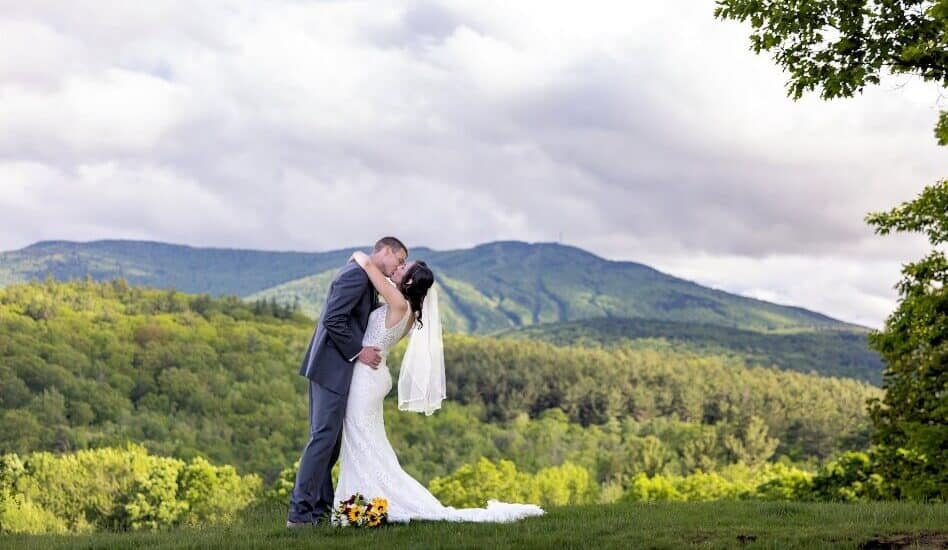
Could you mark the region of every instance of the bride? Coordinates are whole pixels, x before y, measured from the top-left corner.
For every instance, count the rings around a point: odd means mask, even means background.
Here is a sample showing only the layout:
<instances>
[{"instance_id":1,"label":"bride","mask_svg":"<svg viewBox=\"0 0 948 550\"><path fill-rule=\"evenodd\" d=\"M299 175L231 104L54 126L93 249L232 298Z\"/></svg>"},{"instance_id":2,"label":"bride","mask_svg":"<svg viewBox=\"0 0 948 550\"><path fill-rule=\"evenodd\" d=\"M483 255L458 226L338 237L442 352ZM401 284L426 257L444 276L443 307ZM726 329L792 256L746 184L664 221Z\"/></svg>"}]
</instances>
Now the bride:
<instances>
[{"instance_id":1,"label":"bride","mask_svg":"<svg viewBox=\"0 0 948 550\"><path fill-rule=\"evenodd\" d=\"M398 387L399 409L430 414L439 409L445 396L444 363L437 295L433 287L434 275L423 261L409 262L399 267L389 281L364 253L357 252L352 256L366 272L371 282L387 303L371 312L362 345L379 347L384 360L377 370L361 362L355 363L344 419L340 455L340 474L336 490L337 500L359 493L369 498L380 497L388 499L389 522L408 522L413 519L484 522L507 522L545 513L540 507L532 504L512 504L490 501L486 508L458 509L444 506L420 483L403 470L386 436L383 417L383 400L393 387L392 377L383 357L401 339L411 333L409 344L401 368Z\"/></svg>"}]
</instances>

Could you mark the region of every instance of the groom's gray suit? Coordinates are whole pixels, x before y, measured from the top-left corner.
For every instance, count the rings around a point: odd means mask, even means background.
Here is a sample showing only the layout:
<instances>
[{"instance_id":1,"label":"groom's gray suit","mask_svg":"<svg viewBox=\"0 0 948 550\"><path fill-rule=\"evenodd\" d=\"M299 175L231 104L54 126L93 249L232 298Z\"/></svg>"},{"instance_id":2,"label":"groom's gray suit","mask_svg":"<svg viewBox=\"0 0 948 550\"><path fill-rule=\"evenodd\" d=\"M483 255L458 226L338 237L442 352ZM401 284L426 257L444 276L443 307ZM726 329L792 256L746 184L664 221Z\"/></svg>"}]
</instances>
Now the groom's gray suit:
<instances>
[{"instance_id":1,"label":"groom's gray suit","mask_svg":"<svg viewBox=\"0 0 948 550\"><path fill-rule=\"evenodd\" d=\"M338 272L331 285L324 309L303 360L299 373L309 379L310 439L303 451L290 504L288 521L305 523L312 522L333 509L334 499L331 471L339 456L342 428L354 361L362 349L363 336L367 326L369 315L378 303L377 294L364 270L354 262L350 262Z\"/></svg>"}]
</instances>

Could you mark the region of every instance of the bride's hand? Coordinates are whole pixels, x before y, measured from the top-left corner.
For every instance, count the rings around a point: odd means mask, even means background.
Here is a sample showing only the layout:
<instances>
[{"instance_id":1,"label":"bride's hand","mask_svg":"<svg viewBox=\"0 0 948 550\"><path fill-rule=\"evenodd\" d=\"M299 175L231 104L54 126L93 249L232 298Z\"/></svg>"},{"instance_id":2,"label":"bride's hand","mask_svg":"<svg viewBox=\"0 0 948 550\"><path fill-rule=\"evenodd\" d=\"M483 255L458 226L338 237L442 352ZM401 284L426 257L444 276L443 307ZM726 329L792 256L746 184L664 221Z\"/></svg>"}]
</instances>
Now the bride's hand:
<instances>
[{"instance_id":1,"label":"bride's hand","mask_svg":"<svg viewBox=\"0 0 948 550\"><path fill-rule=\"evenodd\" d=\"M370 257L362 251L357 251L352 254L351 258L357 262L361 267L365 268L368 264Z\"/></svg>"}]
</instances>

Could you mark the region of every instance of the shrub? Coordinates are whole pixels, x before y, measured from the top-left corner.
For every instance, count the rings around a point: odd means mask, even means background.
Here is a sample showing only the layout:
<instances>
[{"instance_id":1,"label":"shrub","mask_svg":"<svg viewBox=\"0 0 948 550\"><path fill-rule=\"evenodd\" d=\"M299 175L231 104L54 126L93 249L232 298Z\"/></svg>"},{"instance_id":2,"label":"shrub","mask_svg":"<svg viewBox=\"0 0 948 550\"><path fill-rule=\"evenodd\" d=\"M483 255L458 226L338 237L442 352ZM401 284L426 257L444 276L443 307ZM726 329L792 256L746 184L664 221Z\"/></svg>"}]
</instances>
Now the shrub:
<instances>
[{"instance_id":1,"label":"shrub","mask_svg":"<svg viewBox=\"0 0 948 550\"><path fill-rule=\"evenodd\" d=\"M843 501L880 500L886 498L889 493L884 478L874 471L874 466L870 455L863 452L850 451L843 454L823 467L813 480L812 497L818 500Z\"/></svg>"},{"instance_id":2,"label":"shrub","mask_svg":"<svg viewBox=\"0 0 948 550\"><path fill-rule=\"evenodd\" d=\"M533 503L545 506L555 506L592 503L598 500L598 488L589 471L582 467L570 463L541 469L535 474L520 472L512 461L502 460L496 463L483 458L473 465L464 465L449 476L435 478L430 484L429 489L443 504L458 507L484 507L489 499L517 503Z\"/></svg>"},{"instance_id":3,"label":"shrub","mask_svg":"<svg viewBox=\"0 0 948 550\"><path fill-rule=\"evenodd\" d=\"M0 457L0 532L22 532L35 533L68 531L79 532L100 529L154 529L181 524L226 523L238 512L253 502L260 489L260 479L254 475L240 476L232 466L214 466L200 456L187 462L178 459L152 456L142 447L131 445L125 449L105 448L56 456L50 453L34 453L22 459L13 453Z\"/></svg>"}]
</instances>

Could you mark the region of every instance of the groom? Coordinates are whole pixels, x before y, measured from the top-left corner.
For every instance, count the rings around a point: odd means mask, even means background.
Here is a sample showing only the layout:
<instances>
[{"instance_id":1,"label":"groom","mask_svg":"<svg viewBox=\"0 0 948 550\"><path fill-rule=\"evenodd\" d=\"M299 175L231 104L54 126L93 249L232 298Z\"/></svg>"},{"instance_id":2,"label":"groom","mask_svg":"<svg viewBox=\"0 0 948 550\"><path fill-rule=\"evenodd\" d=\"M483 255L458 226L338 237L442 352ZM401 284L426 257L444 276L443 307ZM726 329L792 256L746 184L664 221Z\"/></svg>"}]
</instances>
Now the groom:
<instances>
[{"instance_id":1,"label":"groom","mask_svg":"<svg viewBox=\"0 0 948 550\"><path fill-rule=\"evenodd\" d=\"M309 408L311 437L302 454L291 499L287 523L288 528L311 526L321 517L331 513L334 503L334 494L331 471L339 456L343 422L354 363L358 360L376 369L382 360L379 349L373 347L363 347L362 342L370 312L377 306L378 297L364 270L355 262L350 261L333 279L323 311L302 363L299 373L309 379ZM385 237L377 241L370 259L386 276L391 276L397 267L405 263L409 251L396 237Z\"/></svg>"}]
</instances>

